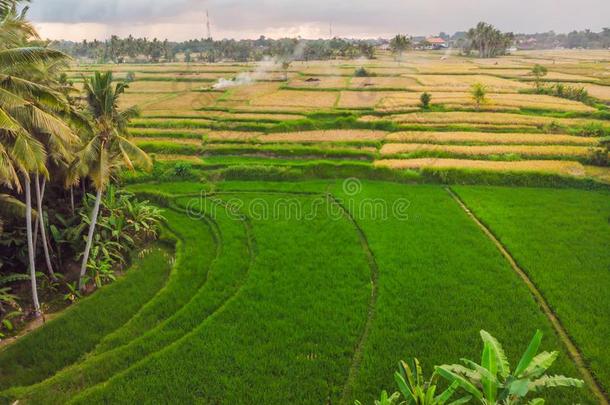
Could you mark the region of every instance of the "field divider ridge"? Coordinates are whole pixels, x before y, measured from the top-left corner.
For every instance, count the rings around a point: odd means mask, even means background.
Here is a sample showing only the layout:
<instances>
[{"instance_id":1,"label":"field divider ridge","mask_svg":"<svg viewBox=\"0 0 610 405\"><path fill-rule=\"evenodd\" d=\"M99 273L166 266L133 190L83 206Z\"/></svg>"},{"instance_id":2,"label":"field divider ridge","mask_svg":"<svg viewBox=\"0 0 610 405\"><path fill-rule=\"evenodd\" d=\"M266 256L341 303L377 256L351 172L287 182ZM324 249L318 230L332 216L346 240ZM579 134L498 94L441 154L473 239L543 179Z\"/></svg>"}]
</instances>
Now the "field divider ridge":
<instances>
[{"instance_id":1,"label":"field divider ridge","mask_svg":"<svg viewBox=\"0 0 610 405\"><path fill-rule=\"evenodd\" d=\"M353 385L361 364L365 345L373 325L375 316L378 293L378 281L379 269L374 254L371 249L365 233L353 216L338 198L328 191L325 196L333 203L340 208L346 218L355 228L363 250L365 252L370 270L371 286L371 293L368 308L367 317L364 329L357 344L347 379L343 391L340 403L347 404L351 395Z\"/></svg>"},{"instance_id":2,"label":"field divider ridge","mask_svg":"<svg viewBox=\"0 0 610 405\"><path fill-rule=\"evenodd\" d=\"M607 394L605 392L586 365L581 352L575 344L557 316L553 311L541 292L536 286L527 273L521 268L508 250L484 223L479 219L459 196L449 187L445 187L447 192L484 233L488 238L496 247L509 263L513 270L522 280L529 290L535 300L546 317L547 317L558 336L566 348L569 355L576 366L588 387L599 400L600 405L609 405Z\"/></svg>"}]
</instances>

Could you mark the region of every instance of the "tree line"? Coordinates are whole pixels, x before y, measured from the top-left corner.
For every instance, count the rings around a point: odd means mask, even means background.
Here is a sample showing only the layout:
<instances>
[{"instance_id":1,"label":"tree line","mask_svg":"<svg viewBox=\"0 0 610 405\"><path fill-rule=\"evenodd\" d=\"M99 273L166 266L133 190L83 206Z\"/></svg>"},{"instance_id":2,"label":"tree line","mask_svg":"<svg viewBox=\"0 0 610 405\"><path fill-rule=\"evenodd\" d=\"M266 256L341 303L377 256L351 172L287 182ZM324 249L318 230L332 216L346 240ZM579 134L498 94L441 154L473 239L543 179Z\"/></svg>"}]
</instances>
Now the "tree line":
<instances>
[{"instance_id":1,"label":"tree line","mask_svg":"<svg viewBox=\"0 0 610 405\"><path fill-rule=\"evenodd\" d=\"M66 41L51 41L48 46L80 59L86 59L101 63L122 63L128 61L151 62L151 63L180 61L212 63L222 61L235 61L240 62L259 61L267 57L295 60L324 60L340 58L355 58L360 57L373 58L375 41L339 39L341 38L310 40L293 38L271 39L262 36L255 40L243 40L225 39L221 40L205 39L197 39L181 42L172 42L167 40L128 37L124 39L114 35L104 42L99 40L78 42Z\"/></svg>"}]
</instances>

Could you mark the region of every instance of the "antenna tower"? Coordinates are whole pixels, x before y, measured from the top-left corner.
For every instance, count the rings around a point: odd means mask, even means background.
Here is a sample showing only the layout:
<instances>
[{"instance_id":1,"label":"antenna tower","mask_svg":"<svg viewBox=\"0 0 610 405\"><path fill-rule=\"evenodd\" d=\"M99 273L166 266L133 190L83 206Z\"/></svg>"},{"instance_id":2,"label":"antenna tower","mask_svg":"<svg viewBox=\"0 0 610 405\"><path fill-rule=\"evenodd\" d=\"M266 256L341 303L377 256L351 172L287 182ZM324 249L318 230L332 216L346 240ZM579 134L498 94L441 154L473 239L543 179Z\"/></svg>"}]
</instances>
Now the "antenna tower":
<instances>
[{"instance_id":1,"label":"antenna tower","mask_svg":"<svg viewBox=\"0 0 610 405\"><path fill-rule=\"evenodd\" d=\"M206 10L206 21L207 35L207 39L210 40L212 39L211 30L211 28L209 14L208 10Z\"/></svg>"}]
</instances>

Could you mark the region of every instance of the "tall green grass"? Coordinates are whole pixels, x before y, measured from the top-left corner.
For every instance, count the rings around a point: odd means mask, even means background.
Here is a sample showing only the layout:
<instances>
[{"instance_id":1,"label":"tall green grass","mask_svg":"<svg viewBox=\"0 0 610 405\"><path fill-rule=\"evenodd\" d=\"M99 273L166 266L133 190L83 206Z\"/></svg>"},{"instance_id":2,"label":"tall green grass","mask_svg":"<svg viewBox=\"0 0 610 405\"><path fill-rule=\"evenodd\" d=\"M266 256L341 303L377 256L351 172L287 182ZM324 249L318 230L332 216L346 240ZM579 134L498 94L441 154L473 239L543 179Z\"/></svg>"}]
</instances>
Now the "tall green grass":
<instances>
[{"instance_id":1,"label":"tall green grass","mask_svg":"<svg viewBox=\"0 0 610 405\"><path fill-rule=\"evenodd\" d=\"M365 233L379 268L378 282L379 286L374 325L365 347L363 361L355 383L353 398L347 398L346 404L358 398L365 403L371 403L381 389L394 390L393 374L398 361L410 357L418 357L429 375L434 365L458 362L461 357L474 358L480 353L479 330L484 328L500 340L511 359L517 359L537 328L545 332L544 349L560 349L562 355L552 371L578 377L577 372L527 288L513 271L508 263L481 231L442 188L434 186L410 186L381 183L363 182L360 193L354 196L344 194L340 183L333 189L351 211ZM584 403L595 403L587 391L563 390L548 400L553 404ZM387 219L380 218L380 211L372 211L367 203L382 196L387 207L402 207L403 220L398 220L390 214Z\"/></svg>"},{"instance_id":2,"label":"tall green grass","mask_svg":"<svg viewBox=\"0 0 610 405\"><path fill-rule=\"evenodd\" d=\"M162 288L171 266L169 253L165 249L154 248L140 260L136 261L122 278L69 308L58 318L49 322L0 351L0 389L5 389L12 386L33 384L50 376L62 368L76 361L95 346L104 336L121 327L149 301Z\"/></svg>"},{"instance_id":3,"label":"tall green grass","mask_svg":"<svg viewBox=\"0 0 610 405\"><path fill-rule=\"evenodd\" d=\"M243 282L249 263L248 237L242 223L224 214L221 209L215 219L220 246L216 251L211 232L198 218L190 217L184 212L185 207L173 203L162 196L171 194L172 187L170 183L167 187L157 187L139 188L138 192L153 196L180 211L168 213L173 229L181 239L181 253L176 264L177 275L182 274L182 279L175 282L173 288L157 301L141 318L124 330L111 336L93 353L81 362L61 371L53 377L31 387L10 390L4 393L4 398L19 399L35 403L64 403L87 388L103 382L181 339L222 306L239 288ZM203 190L202 185L192 184L192 190ZM139 332L134 328L142 324L146 330ZM203 209L202 214L211 214Z\"/></svg>"},{"instance_id":4,"label":"tall green grass","mask_svg":"<svg viewBox=\"0 0 610 405\"><path fill-rule=\"evenodd\" d=\"M606 349L610 333L610 282L610 191L588 192L569 190L512 189L489 187L456 187L456 191L466 203L491 229L504 244L540 290L583 354L586 362L606 391L610 391L610 352Z\"/></svg>"},{"instance_id":5,"label":"tall green grass","mask_svg":"<svg viewBox=\"0 0 610 405\"><path fill-rule=\"evenodd\" d=\"M364 325L370 292L369 270L354 229L347 220L330 219L323 204L317 214L304 222L282 210L277 216L253 218L252 223L257 255L246 284L236 296L182 340L100 385L84 392L74 399L74 403L131 403L154 397L157 402L252 403L271 403L280 400L287 403L310 403L337 402L352 359L354 348ZM251 202L272 204L286 197L260 195L250 197L226 196L227 201L239 198L248 207ZM312 198L298 197L298 201L306 213L318 206Z\"/></svg>"}]
</instances>

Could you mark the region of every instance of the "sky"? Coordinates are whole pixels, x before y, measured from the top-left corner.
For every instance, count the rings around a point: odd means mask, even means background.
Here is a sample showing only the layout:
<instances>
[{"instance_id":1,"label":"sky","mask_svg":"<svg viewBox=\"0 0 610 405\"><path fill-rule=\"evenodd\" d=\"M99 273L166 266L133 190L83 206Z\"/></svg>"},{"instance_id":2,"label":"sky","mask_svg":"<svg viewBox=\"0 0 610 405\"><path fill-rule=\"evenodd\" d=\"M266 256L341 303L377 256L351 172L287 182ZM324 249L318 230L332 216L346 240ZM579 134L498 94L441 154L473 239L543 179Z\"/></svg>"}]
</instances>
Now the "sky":
<instances>
[{"instance_id":1,"label":"sky","mask_svg":"<svg viewBox=\"0 0 610 405\"><path fill-rule=\"evenodd\" d=\"M261 34L271 38L288 37L329 38L331 31L333 36L356 38L389 38L398 33L413 35L431 35L443 31L449 33L466 30L480 21L490 22L506 32L529 33L550 31L565 32L589 28L594 31L610 26L610 0L32 0L29 16L43 38L75 40L105 39L114 34L121 36L130 35L179 41L206 36L205 13L209 11L212 35L215 39L230 38L258 38Z\"/></svg>"}]
</instances>

